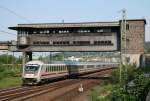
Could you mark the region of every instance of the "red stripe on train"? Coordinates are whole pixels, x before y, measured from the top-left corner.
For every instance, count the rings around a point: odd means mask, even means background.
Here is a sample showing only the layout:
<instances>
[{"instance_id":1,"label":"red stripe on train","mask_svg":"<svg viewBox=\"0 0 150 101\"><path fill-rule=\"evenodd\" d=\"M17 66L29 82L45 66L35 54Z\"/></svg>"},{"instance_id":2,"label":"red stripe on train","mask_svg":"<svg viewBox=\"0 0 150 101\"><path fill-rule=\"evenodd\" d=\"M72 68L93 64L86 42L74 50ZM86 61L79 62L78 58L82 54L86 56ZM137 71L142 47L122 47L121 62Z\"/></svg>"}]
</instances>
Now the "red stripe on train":
<instances>
[{"instance_id":1,"label":"red stripe on train","mask_svg":"<svg viewBox=\"0 0 150 101\"><path fill-rule=\"evenodd\" d=\"M42 74L41 76L53 75L66 73L68 72L61 72L59 73L54 73Z\"/></svg>"}]
</instances>

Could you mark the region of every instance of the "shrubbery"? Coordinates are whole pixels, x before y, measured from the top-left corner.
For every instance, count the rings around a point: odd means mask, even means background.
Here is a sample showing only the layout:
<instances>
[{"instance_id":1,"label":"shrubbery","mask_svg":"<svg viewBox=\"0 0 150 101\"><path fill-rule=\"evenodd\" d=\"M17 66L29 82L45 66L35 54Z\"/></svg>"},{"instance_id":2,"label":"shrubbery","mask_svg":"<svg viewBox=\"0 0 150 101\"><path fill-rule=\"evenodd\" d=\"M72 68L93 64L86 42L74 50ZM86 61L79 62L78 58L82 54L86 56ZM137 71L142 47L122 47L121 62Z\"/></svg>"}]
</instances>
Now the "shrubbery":
<instances>
[{"instance_id":1,"label":"shrubbery","mask_svg":"<svg viewBox=\"0 0 150 101\"><path fill-rule=\"evenodd\" d=\"M90 101L107 101L108 97L110 101L145 101L146 96L150 88L150 78L144 75L146 74L150 74L150 67L138 68L137 68L133 65L128 65L126 66L121 66L121 82L120 79L120 68L116 69L112 72L112 75L110 79L106 81L105 81L104 85L99 86L102 88L103 88L108 85L112 85L111 86L108 91L111 91L110 95L109 95L102 99L104 100L99 99L100 93L99 93L101 89L95 89L99 91L92 91L91 97ZM126 71L127 69L127 73Z\"/></svg>"},{"instance_id":2,"label":"shrubbery","mask_svg":"<svg viewBox=\"0 0 150 101\"><path fill-rule=\"evenodd\" d=\"M13 77L18 75L19 72L20 74L21 69L20 71L20 67L9 67L0 65L0 80L3 78L9 77Z\"/></svg>"},{"instance_id":3,"label":"shrubbery","mask_svg":"<svg viewBox=\"0 0 150 101\"><path fill-rule=\"evenodd\" d=\"M135 69L134 66L128 66L127 69L128 70L127 73L127 80L124 74L125 72L126 71L121 71L123 72L122 75L122 80L120 84L120 85L115 87L112 92L113 92L112 95L113 93L112 101L145 101L145 97L147 93L147 89L149 89L150 79L146 77L145 76L145 72L143 72L144 70L142 69L144 69L148 70L145 68ZM112 72L112 78L115 78L114 76ZM117 77L116 77L117 80L119 78ZM124 70L123 68L122 70Z\"/></svg>"}]
</instances>

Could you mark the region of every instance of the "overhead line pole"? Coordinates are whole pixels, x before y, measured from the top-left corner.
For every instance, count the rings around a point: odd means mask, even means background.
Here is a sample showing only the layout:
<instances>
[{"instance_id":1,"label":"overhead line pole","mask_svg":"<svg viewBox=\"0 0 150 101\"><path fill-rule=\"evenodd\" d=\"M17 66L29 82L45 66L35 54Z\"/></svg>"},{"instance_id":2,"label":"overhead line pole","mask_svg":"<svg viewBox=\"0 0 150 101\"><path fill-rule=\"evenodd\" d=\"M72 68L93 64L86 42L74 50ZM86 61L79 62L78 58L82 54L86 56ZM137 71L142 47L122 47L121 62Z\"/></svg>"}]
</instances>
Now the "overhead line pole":
<instances>
[{"instance_id":1,"label":"overhead line pole","mask_svg":"<svg viewBox=\"0 0 150 101\"><path fill-rule=\"evenodd\" d=\"M122 10L122 14L121 27L121 50L120 55L121 59L120 64L120 83L122 83L122 64L125 64L126 66L126 59L127 51L126 47L127 49L126 42L126 10L124 9ZM127 67L125 67L125 73L126 77L125 77L127 81Z\"/></svg>"}]
</instances>

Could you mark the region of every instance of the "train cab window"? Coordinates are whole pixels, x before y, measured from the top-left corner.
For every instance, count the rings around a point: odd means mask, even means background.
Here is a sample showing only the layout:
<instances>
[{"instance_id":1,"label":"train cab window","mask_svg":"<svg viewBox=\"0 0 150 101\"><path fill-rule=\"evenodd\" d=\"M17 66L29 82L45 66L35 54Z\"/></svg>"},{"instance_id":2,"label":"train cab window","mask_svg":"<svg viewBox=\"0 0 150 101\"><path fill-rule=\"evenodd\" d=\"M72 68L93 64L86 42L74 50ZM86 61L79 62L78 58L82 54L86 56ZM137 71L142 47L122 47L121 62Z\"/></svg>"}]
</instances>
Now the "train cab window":
<instances>
[{"instance_id":1,"label":"train cab window","mask_svg":"<svg viewBox=\"0 0 150 101\"><path fill-rule=\"evenodd\" d=\"M39 67L40 66L26 66L25 69L26 72L34 72L38 71Z\"/></svg>"}]
</instances>

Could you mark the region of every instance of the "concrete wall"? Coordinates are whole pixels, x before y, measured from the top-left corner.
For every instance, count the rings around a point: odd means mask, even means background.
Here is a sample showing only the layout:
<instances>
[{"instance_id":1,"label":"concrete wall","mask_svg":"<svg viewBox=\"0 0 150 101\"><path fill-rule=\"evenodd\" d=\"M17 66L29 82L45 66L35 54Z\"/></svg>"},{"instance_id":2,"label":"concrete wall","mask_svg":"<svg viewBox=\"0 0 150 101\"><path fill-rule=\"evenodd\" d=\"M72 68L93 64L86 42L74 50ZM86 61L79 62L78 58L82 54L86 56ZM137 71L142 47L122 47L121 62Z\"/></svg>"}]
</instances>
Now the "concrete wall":
<instances>
[{"instance_id":1,"label":"concrete wall","mask_svg":"<svg viewBox=\"0 0 150 101\"><path fill-rule=\"evenodd\" d=\"M92 36L88 36L88 34L89 33L84 33L87 34L86 36L68 36L70 35L66 36L58 35L57 34L54 36L45 36L47 35L43 36L39 35L29 36L30 38L30 45L32 45L28 47L27 50L32 51L114 51L118 50L117 43L117 33L109 33L109 35L105 34L103 35L102 36L100 32L99 35L94 35L94 34L93 32ZM111 41L113 45L94 45L94 41L102 41L105 40L109 40ZM83 45L79 46L73 45L73 41L90 41L90 45ZM70 45L53 45L54 40L55 41L69 41L70 43ZM47 45L43 46L37 45L32 44L37 41L48 41L50 44L46 46Z\"/></svg>"}]
</instances>

